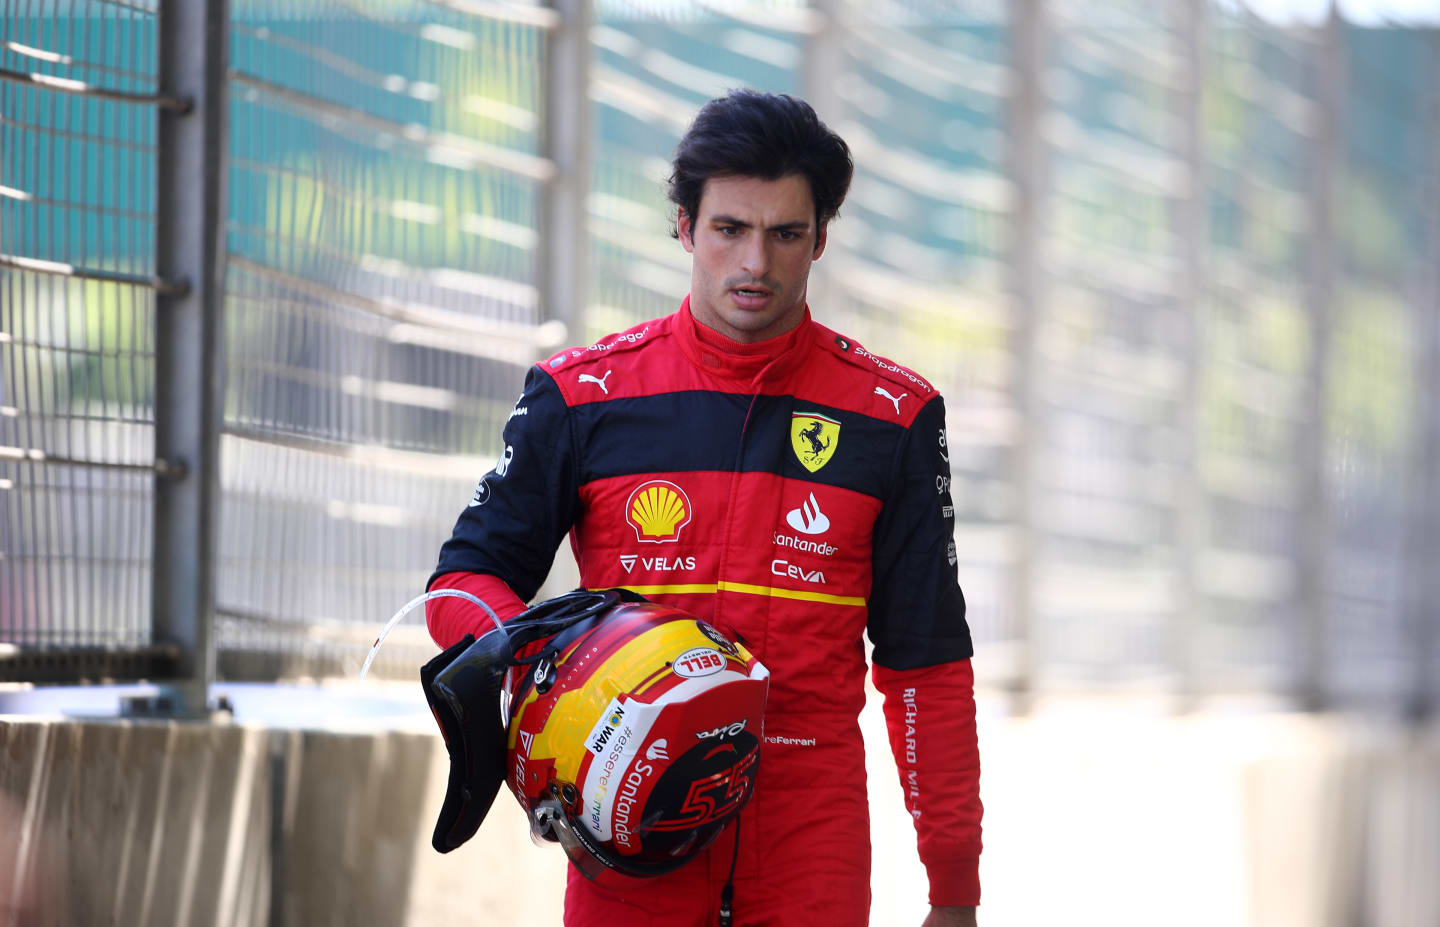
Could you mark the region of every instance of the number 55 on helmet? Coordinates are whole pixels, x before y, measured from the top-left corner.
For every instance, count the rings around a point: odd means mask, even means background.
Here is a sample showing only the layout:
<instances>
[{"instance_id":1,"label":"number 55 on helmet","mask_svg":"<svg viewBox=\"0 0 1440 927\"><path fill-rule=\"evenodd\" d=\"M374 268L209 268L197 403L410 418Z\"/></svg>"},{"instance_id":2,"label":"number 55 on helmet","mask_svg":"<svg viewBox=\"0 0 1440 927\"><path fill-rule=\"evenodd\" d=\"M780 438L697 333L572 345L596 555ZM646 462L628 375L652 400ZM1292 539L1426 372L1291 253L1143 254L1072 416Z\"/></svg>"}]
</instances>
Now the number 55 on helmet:
<instances>
[{"instance_id":1,"label":"number 55 on helmet","mask_svg":"<svg viewBox=\"0 0 1440 927\"><path fill-rule=\"evenodd\" d=\"M751 799L759 761L769 672L747 649L696 617L619 590L579 591L540 604L477 640L468 637L421 668L422 685L446 741L451 763L449 785L431 843L441 852L453 850L474 835L504 780L526 812L536 841L559 841L573 864L590 879L607 868L632 876L658 875L678 868L705 848Z\"/></svg>"}]
</instances>

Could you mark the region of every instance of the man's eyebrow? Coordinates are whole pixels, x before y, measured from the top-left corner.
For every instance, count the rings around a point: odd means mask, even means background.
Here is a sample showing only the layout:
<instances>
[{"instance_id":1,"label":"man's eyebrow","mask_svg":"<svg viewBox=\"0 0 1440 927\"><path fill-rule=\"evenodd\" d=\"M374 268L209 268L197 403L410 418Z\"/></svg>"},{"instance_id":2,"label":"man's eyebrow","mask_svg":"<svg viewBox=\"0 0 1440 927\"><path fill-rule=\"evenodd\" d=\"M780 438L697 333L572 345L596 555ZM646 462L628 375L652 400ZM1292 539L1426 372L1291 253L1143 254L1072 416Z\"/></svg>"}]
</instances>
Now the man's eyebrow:
<instances>
[{"instance_id":1,"label":"man's eyebrow","mask_svg":"<svg viewBox=\"0 0 1440 927\"><path fill-rule=\"evenodd\" d=\"M810 227L810 222L805 220L796 220L767 227L768 231L792 231L805 230ZM746 228L753 228L753 224L738 218L722 214L712 215L710 221L713 223L731 225Z\"/></svg>"}]
</instances>

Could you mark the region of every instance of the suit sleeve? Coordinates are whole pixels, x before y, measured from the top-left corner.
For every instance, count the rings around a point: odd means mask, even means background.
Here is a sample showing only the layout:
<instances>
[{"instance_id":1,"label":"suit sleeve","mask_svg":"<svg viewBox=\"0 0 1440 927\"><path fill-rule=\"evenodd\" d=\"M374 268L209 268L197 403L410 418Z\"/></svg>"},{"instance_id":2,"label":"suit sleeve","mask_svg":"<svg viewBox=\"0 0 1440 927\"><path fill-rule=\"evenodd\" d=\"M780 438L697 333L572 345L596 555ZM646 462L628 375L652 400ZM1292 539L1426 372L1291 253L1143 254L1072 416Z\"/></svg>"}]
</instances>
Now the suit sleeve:
<instances>
[{"instance_id":1,"label":"suit sleeve","mask_svg":"<svg viewBox=\"0 0 1440 927\"><path fill-rule=\"evenodd\" d=\"M930 903L937 906L975 906L980 900L979 859L982 847L981 823L983 811L979 790L980 769L971 661L963 660L931 667L897 671L875 664L872 677L883 696L888 735L896 761L906 806L916 828L919 856L927 871Z\"/></svg>"},{"instance_id":2,"label":"suit sleeve","mask_svg":"<svg viewBox=\"0 0 1440 927\"><path fill-rule=\"evenodd\" d=\"M559 545L575 521L578 504L577 458L568 406L552 378L539 367L531 367L522 393L503 430L504 448L494 468L484 475L442 549L427 588L465 588L465 583L457 583L455 574L481 574L499 581L516 598L504 600L507 612L517 599L522 602L533 598L548 574ZM449 606L426 609L433 635L451 636L451 621L437 631L434 615L450 612ZM502 586L484 586L503 599ZM442 599L431 602L453 603L463 600Z\"/></svg>"},{"instance_id":3,"label":"suit sleeve","mask_svg":"<svg viewBox=\"0 0 1440 927\"><path fill-rule=\"evenodd\" d=\"M924 407L906 433L897 451L896 480L877 520L873 540L872 586L867 630L874 648L873 661L878 665L897 670L924 667L969 658L973 651L964 598L957 581L949 466L945 432L943 399L937 396Z\"/></svg>"},{"instance_id":4,"label":"suit sleeve","mask_svg":"<svg viewBox=\"0 0 1440 927\"><path fill-rule=\"evenodd\" d=\"M937 395L919 414L898 449L897 481L877 521L874 540L874 573L868 630L873 645L874 681L884 696L884 712L905 802L917 831L919 855L927 870L932 905L967 906L978 905L982 807L979 792L979 762L971 659L973 648L957 577L947 438L944 428L944 401Z\"/></svg>"},{"instance_id":5,"label":"suit sleeve","mask_svg":"<svg viewBox=\"0 0 1440 927\"><path fill-rule=\"evenodd\" d=\"M466 599L448 596L430 599L426 603L426 622L433 641L443 650L448 649L468 634L478 638L494 628L494 623L488 614ZM502 622L507 621L526 610L525 604L502 580L490 575L457 571L440 575L431 580L429 591L452 589L469 593L489 605Z\"/></svg>"}]
</instances>

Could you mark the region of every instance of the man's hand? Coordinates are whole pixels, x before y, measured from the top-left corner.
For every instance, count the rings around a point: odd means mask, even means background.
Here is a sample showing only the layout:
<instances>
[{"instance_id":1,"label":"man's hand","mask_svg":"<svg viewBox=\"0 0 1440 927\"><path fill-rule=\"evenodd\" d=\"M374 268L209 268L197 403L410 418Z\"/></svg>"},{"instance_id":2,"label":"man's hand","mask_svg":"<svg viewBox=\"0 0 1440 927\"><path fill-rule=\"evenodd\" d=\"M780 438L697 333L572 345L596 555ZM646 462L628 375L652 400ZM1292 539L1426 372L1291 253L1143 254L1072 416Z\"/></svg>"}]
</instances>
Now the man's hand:
<instances>
[{"instance_id":1,"label":"man's hand","mask_svg":"<svg viewBox=\"0 0 1440 927\"><path fill-rule=\"evenodd\" d=\"M932 906L930 913L921 927L976 927L976 907L936 907Z\"/></svg>"}]
</instances>

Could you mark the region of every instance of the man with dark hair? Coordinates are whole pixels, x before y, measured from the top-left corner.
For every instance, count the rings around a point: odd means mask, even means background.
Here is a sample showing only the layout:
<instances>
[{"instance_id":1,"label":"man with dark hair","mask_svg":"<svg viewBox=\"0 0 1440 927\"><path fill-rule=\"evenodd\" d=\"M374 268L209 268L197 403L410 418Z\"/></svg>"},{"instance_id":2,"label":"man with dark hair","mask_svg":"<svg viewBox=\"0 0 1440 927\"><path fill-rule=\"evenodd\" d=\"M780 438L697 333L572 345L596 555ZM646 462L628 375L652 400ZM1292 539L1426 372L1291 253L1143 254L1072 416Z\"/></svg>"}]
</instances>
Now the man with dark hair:
<instances>
[{"instance_id":1,"label":"man with dark hair","mask_svg":"<svg viewBox=\"0 0 1440 927\"><path fill-rule=\"evenodd\" d=\"M865 701L863 635L871 639L874 682L883 694L891 744L930 882L930 925L975 923L981 822L970 637L956 571L943 400L926 380L812 321L805 297L810 266L825 250L828 226L846 195L853 170L847 146L802 100L739 90L705 105L677 149L670 185L679 242L693 256L691 291L675 314L555 355L533 368L505 429L502 461L482 481L444 548L430 586L468 589L511 618L542 585L560 540L569 532L584 587L625 587L734 630L772 672L758 783L739 824L688 865L667 876L637 880L608 873L593 883L569 872L566 925L709 925L733 912L735 925L862 925L868 922L870 869L868 809L858 714ZM489 628L461 599L429 602L430 633L443 648Z\"/></svg>"}]
</instances>

